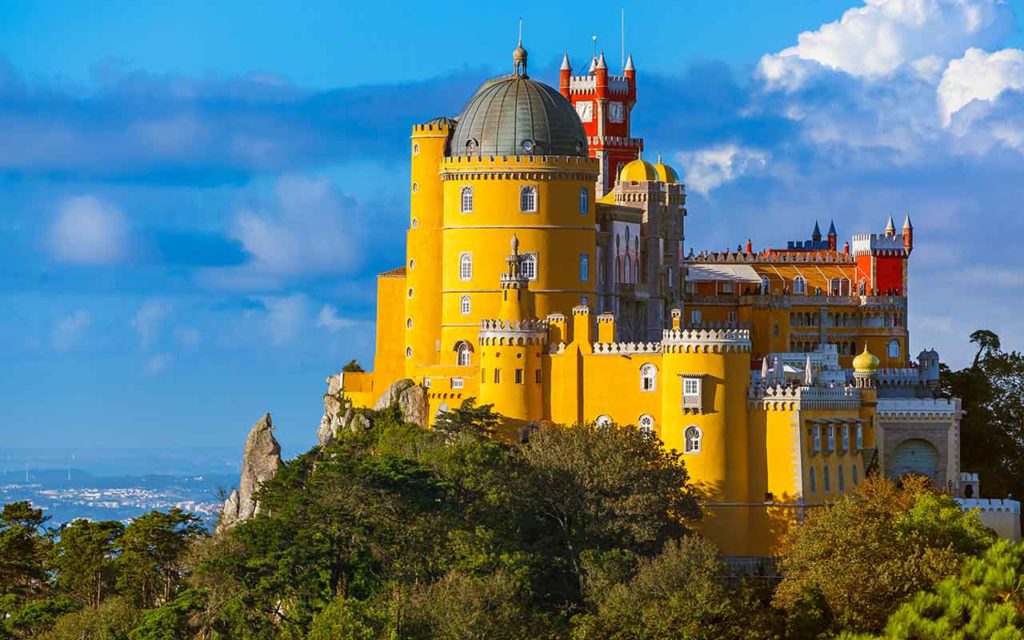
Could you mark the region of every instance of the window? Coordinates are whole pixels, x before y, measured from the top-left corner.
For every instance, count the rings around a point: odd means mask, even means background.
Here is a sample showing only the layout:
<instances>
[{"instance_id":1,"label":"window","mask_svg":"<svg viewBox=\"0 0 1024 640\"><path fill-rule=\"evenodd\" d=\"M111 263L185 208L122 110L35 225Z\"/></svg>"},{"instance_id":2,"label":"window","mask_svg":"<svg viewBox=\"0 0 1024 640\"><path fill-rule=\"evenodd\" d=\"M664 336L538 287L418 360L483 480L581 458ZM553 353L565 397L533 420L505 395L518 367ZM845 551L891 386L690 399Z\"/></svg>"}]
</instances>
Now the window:
<instances>
[{"instance_id":1,"label":"window","mask_svg":"<svg viewBox=\"0 0 1024 640\"><path fill-rule=\"evenodd\" d=\"M469 344L463 341L456 346L457 360L458 366L469 366L471 363L471 356L472 350Z\"/></svg>"},{"instance_id":2,"label":"window","mask_svg":"<svg viewBox=\"0 0 1024 640\"><path fill-rule=\"evenodd\" d=\"M537 211L537 186L525 186L521 188L520 197L520 208L521 212L532 213Z\"/></svg>"},{"instance_id":3,"label":"window","mask_svg":"<svg viewBox=\"0 0 1024 640\"><path fill-rule=\"evenodd\" d=\"M473 269L472 256L470 253L464 253L460 255L459 272L459 278L463 281L467 281L472 279L472 273Z\"/></svg>"},{"instance_id":4,"label":"window","mask_svg":"<svg viewBox=\"0 0 1024 640\"><path fill-rule=\"evenodd\" d=\"M807 288L806 280L801 276L797 276L793 281L793 293L798 295L802 295L806 294Z\"/></svg>"},{"instance_id":5,"label":"window","mask_svg":"<svg viewBox=\"0 0 1024 640\"><path fill-rule=\"evenodd\" d=\"M537 254L532 253L523 255L520 267L522 275L529 280L533 281L537 279L538 265L538 259Z\"/></svg>"},{"instance_id":6,"label":"window","mask_svg":"<svg viewBox=\"0 0 1024 640\"><path fill-rule=\"evenodd\" d=\"M605 427L611 425L612 421L610 417L602 414L597 417L595 421L595 425L599 427Z\"/></svg>"},{"instance_id":7,"label":"window","mask_svg":"<svg viewBox=\"0 0 1024 640\"><path fill-rule=\"evenodd\" d=\"M460 194L460 211L463 213L471 213L473 210L473 190L471 186L462 186Z\"/></svg>"},{"instance_id":8,"label":"window","mask_svg":"<svg viewBox=\"0 0 1024 640\"><path fill-rule=\"evenodd\" d=\"M690 319L692 324L696 325L701 323L701 311L696 309L691 311L691 317Z\"/></svg>"},{"instance_id":9,"label":"window","mask_svg":"<svg viewBox=\"0 0 1024 640\"><path fill-rule=\"evenodd\" d=\"M582 215L586 215L589 211L589 196L587 188L580 188L579 201L579 213Z\"/></svg>"},{"instance_id":10,"label":"window","mask_svg":"<svg viewBox=\"0 0 1024 640\"><path fill-rule=\"evenodd\" d=\"M493 381L495 384L500 383L501 377L501 370L496 368L494 371L493 377Z\"/></svg>"},{"instance_id":11,"label":"window","mask_svg":"<svg viewBox=\"0 0 1024 640\"><path fill-rule=\"evenodd\" d=\"M894 339L888 343L888 357L891 359L898 359L900 356L900 345L898 340Z\"/></svg>"},{"instance_id":12,"label":"window","mask_svg":"<svg viewBox=\"0 0 1024 640\"><path fill-rule=\"evenodd\" d=\"M830 470L828 466L823 467L823 491L827 493L831 490L830 485Z\"/></svg>"},{"instance_id":13,"label":"window","mask_svg":"<svg viewBox=\"0 0 1024 640\"><path fill-rule=\"evenodd\" d=\"M587 282L589 279L589 258L588 254L584 253L579 255L579 278L581 282Z\"/></svg>"},{"instance_id":14,"label":"window","mask_svg":"<svg viewBox=\"0 0 1024 640\"><path fill-rule=\"evenodd\" d=\"M413 326L413 322L412 318L407 318L407 320L406 325L408 329L411 329Z\"/></svg>"},{"instance_id":15,"label":"window","mask_svg":"<svg viewBox=\"0 0 1024 640\"><path fill-rule=\"evenodd\" d=\"M702 434L700 429L695 426L688 426L684 432L684 453L699 453L701 450L701 444Z\"/></svg>"},{"instance_id":16,"label":"window","mask_svg":"<svg viewBox=\"0 0 1024 640\"><path fill-rule=\"evenodd\" d=\"M698 410L702 409L701 384L701 378L696 377L683 377L683 396L682 409L693 409Z\"/></svg>"},{"instance_id":17,"label":"window","mask_svg":"<svg viewBox=\"0 0 1024 640\"><path fill-rule=\"evenodd\" d=\"M835 426L830 424L827 428L827 450L831 451L835 450Z\"/></svg>"},{"instance_id":18,"label":"window","mask_svg":"<svg viewBox=\"0 0 1024 640\"><path fill-rule=\"evenodd\" d=\"M855 486L859 483L858 471L858 467L854 464L851 469L852 477L852 481Z\"/></svg>"},{"instance_id":19,"label":"window","mask_svg":"<svg viewBox=\"0 0 1024 640\"><path fill-rule=\"evenodd\" d=\"M817 490L816 483L816 474L815 470L812 466L809 470L809 487L810 493L814 494Z\"/></svg>"},{"instance_id":20,"label":"window","mask_svg":"<svg viewBox=\"0 0 1024 640\"><path fill-rule=\"evenodd\" d=\"M427 377L423 379L423 387L429 389L431 386L431 378Z\"/></svg>"},{"instance_id":21,"label":"window","mask_svg":"<svg viewBox=\"0 0 1024 640\"><path fill-rule=\"evenodd\" d=\"M641 390L647 392L654 391L656 387L656 376L657 372L656 367L652 364L645 364L640 368L641 384ZM691 381L689 380L686 382L696 382L695 380Z\"/></svg>"},{"instance_id":22,"label":"window","mask_svg":"<svg viewBox=\"0 0 1024 640\"><path fill-rule=\"evenodd\" d=\"M413 298L414 294L414 292L413 288L409 288L407 293L408 297L409 298Z\"/></svg>"},{"instance_id":23,"label":"window","mask_svg":"<svg viewBox=\"0 0 1024 640\"><path fill-rule=\"evenodd\" d=\"M845 450L849 448L849 441L850 429L848 424L842 424L842 434L840 444L841 449Z\"/></svg>"},{"instance_id":24,"label":"window","mask_svg":"<svg viewBox=\"0 0 1024 640\"><path fill-rule=\"evenodd\" d=\"M460 311L462 315L469 315L471 311L471 300L469 295L463 295L460 300Z\"/></svg>"},{"instance_id":25,"label":"window","mask_svg":"<svg viewBox=\"0 0 1024 640\"><path fill-rule=\"evenodd\" d=\"M451 379L451 389L462 389L464 386L464 379L460 377L456 377Z\"/></svg>"},{"instance_id":26,"label":"window","mask_svg":"<svg viewBox=\"0 0 1024 640\"><path fill-rule=\"evenodd\" d=\"M733 293L733 283L729 282L725 282L724 284L723 282L721 289L722 293Z\"/></svg>"},{"instance_id":27,"label":"window","mask_svg":"<svg viewBox=\"0 0 1024 640\"><path fill-rule=\"evenodd\" d=\"M407 358L411 358L412 356L412 349L411 347L407 347L406 350L406 356Z\"/></svg>"},{"instance_id":28,"label":"window","mask_svg":"<svg viewBox=\"0 0 1024 640\"><path fill-rule=\"evenodd\" d=\"M845 492L845 479L843 467L840 463L837 469L837 474L838 492Z\"/></svg>"},{"instance_id":29,"label":"window","mask_svg":"<svg viewBox=\"0 0 1024 640\"><path fill-rule=\"evenodd\" d=\"M761 276L760 292L763 296L770 293L770 280L768 276Z\"/></svg>"},{"instance_id":30,"label":"window","mask_svg":"<svg viewBox=\"0 0 1024 640\"><path fill-rule=\"evenodd\" d=\"M535 371L535 383L540 384L542 381L542 370L538 369L536 370Z\"/></svg>"},{"instance_id":31,"label":"window","mask_svg":"<svg viewBox=\"0 0 1024 640\"><path fill-rule=\"evenodd\" d=\"M856 448L859 450L863 449L863 424L857 424L855 428L855 434Z\"/></svg>"},{"instance_id":32,"label":"window","mask_svg":"<svg viewBox=\"0 0 1024 640\"><path fill-rule=\"evenodd\" d=\"M816 425L812 427L812 452L820 452L821 448L821 435L820 426Z\"/></svg>"},{"instance_id":33,"label":"window","mask_svg":"<svg viewBox=\"0 0 1024 640\"><path fill-rule=\"evenodd\" d=\"M654 421L653 417L647 414L639 416L638 423L640 431L645 435L649 437L654 436Z\"/></svg>"},{"instance_id":34,"label":"window","mask_svg":"<svg viewBox=\"0 0 1024 640\"><path fill-rule=\"evenodd\" d=\"M515 384L523 384L523 369L516 369L514 377L515 381Z\"/></svg>"},{"instance_id":35,"label":"window","mask_svg":"<svg viewBox=\"0 0 1024 640\"><path fill-rule=\"evenodd\" d=\"M737 323L737 311L727 311L727 322L731 324Z\"/></svg>"}]
</instances>

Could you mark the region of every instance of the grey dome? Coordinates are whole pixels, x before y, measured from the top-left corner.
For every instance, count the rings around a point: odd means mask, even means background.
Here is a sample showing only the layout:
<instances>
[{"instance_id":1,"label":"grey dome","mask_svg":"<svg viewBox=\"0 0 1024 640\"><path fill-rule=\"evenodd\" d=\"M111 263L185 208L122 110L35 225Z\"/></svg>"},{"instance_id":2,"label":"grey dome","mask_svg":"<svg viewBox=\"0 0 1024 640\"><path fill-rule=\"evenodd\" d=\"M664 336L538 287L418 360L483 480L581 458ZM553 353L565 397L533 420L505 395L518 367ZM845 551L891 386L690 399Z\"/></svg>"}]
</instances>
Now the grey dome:
<instances>
[{"instance_id":1,"label":"grey dome","mask_svg":"<svg viewBox=\"0 0 1024 640\"><path fill-rule=\"evenodd\" d=\"M515 74L490 80L480 87L460 114L451 142L451 156L549 155L586 157L588 153L586 134L572 105L558 91L547 85L522 75Z\"/></svg>"}]
</instances>

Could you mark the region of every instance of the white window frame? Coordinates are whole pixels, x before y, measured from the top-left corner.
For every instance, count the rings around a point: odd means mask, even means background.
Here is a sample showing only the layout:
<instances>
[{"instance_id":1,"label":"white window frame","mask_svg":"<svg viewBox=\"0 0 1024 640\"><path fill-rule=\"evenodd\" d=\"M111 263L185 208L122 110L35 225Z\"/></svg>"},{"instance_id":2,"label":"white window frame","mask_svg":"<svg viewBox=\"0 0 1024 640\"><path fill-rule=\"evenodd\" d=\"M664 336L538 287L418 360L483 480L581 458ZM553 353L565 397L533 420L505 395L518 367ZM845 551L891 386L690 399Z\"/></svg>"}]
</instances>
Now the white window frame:
<instances>
[{"instance_id":1,"label":"white window frame","mask_svg":"<svg viewBox=\"0 0 1024 640\"><path fill-rule=\"evenodd\" d=\"M682 384L682 408L685 410L690 409L699 411L703 410L702 384L702 380L700 376L684 376Z\"/></svg>"},{"instance_id":2,"label":"white window frame","mask_svg":"<svg viewBox=\"0 0 1024 640\"><path fill-rule=\"evenodd\" d=\"M653 437L655 433L654 429L655 423L653 416L647 414L643 414L638 418L637 425L641 433L649 437Z\"/></svg>"},{"instance_id":3,"label":"white window frame","mask_svg":"<svg viewBox=\"0 0 1024 640\"><path fill-rule=\"evenodd\" d=\"M595 426L600 427L605 427L610 426L613 422L610 416L604 414L600 414L595 420Z\"/></svg>"},{"instance_id":4,"label":"white window frame","mask_svg":"<svg viewBox=\"0 0 1024 640\"><path fill-rule=\"evenodd\" d=\"M536 213L538 209L538 205L537 201L539 195L537 185L526 185L521 188L520 193L520 211L523 213Z\"/></svg>"},{"instance_id":5,"label":"white window frame","mask_svg":"<svg viewBox=\"0 0 1024 640\"><path fill-rule=\"evenodd\" d=\"M835 425L829 424L826 429L827 437L827 450L831 452L836 450L836 442Z\"/></svg>"},{"instance_id":6,"label":"white window frame","mask_svg":"<svg viewBox=\"0 0 1024 640\"><path fill-rule=\"evenodd\" d=\"M684 453L691 454L700 453L702 449L702 439L703 435L701 429L695 425L690 425L684 429Z\"/></svg>"},{"instance_id":7,"label":"white window frame","mask_svg":"<svg viewBox=\"0 0 1024 640\"><path fill-rule=\"evenodd\" d=\"M469 366L472 361L472 348L467 342L461 341L456 347L456 351L457 357L456 362L458 366Z\"/></svg>"},{"instance_id":8,"label":"white window frame","mask_svg":"<svg viewBox=\"0 0 1024 640\"><path fill-rule=\"evenodd\" d=\"M466 252L460 254L459 261L459 281L468 281L472 280L473 268L473 260L472 253Z\"/></svg>"},{"instance_id":9,"label":"white window frame","mask_svg":"<svg viewBox=\"0 0 1024 640\"><path fill-rule=\"evenodd\" d=\"M536 281L537 279L539 268L539 258L537 253L527 253L523 255L520 267L522 273L529 281ZM530 267L526 267L529 263Z\"/></svg>"},{"instance_id":10,"label":"white window frame","mask_svg":"<svg viewBox=\"0 0 1024 640\"><path fill-rule=\"evenodd\" d=\"M701 310L697 309L692 309L691 311L690 320L691 324L696 325L700 324L702 321L702 315Z\"/></svg>"},{"instance_id":11,"label":"white window frame","mask_svg":"<svg viewBox=\"0 0 1024 640\"><path fill-rule=\"evenodd\" d=\"M767 276L761 276L760 293L761 295L765 295L770 294L770 278Z\"/></svg>"},{"instance_id":12,"label":"white window frame","mask_svg":"<svg viewBox=\"0 0 1024 640\"><path fill-rule=\"evenodd\" d=\"M802 276L798 275L793 280L793 289L792 293L795 295L806 295L807 291L807 283L806 279Z\"/></svg>"},{"instance_id":13,"label":"white window frame","mask_svg":"<svg viewBox=\"0 0 1024 640\"><path fill-rule=\"evenodd\" d=\"M471 299L469 295L463 295L460 299L460 313L463 315L470 315L471 311Z\"/></svg>"},{"instance_id":14,"label":"white window frame","mask_svg":"<svg viewBox=\"0 0 1024 640\"><path fill-rule=\"evenodd\" d=\"M465 185L461 187L460 194L460 213L472 213L474 204L473 186Z\"/></svg>"},{"instance_id":15,"label":"white window frame","mask_svg":"<svg viewBox=\"0 0 1024 640\"><path fill-rule=\"evenodd\" d=\"M464 388L464 379L461 377L452 377L451 380L451 388L456 390Z\"/></svg>"},{"instance_id":16,"label":"white window frame","mask_svg":"<svg viewBox=\"0 0 1024 640\"><path fill-rule=\"evenodd\" d=\"M656 390L657 368L652 363L646 363L640 367L640 387L642 392L652 392Z\"/></svg>"}]
</instances>

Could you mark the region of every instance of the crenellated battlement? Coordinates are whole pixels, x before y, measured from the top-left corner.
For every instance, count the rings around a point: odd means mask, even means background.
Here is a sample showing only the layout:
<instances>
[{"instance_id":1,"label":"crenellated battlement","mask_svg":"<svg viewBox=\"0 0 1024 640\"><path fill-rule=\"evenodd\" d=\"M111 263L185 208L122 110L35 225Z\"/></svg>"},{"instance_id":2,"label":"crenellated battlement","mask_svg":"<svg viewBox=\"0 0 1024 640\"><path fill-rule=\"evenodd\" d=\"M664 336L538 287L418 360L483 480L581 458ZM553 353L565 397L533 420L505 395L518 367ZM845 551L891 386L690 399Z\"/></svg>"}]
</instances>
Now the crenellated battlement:
<instances>
[{"instance_id":1,"label":"crenellated battlement","mask_svg":"<svg viewBox=\"0 0 1024 640\"><path fill-rule=\"evenodd\" d=\"M957 503L965 510L976 509L985 512L1005 512L1015 514L1020 514L1021 510L1020 501L1009 499L979 498L956 498Z\"/></svg>"},{"instance_id":2,"label":"crenellated battlement","mask_svg":"<svg viewBox=\"0 0 1024 640\"><path fill-rule=\"evenodd\" d=\"M959 399L937 398L884 398L879 400L877 408L878 415L888 420L904 420L908 421L934 419L951 420L957 418L961 411Z\"/></svg>"},{"instance_id":3,"label":"crenellated battlement","mask_svg":"<svg viewBox=\"0 0 1024 640\"><path fill-rule=\"evenodd\" d=\"M662 348L663 353L678 353L701 352L721 353L730 352L751 352L750 330L746 329L667 329L663 331Z\"/></svg>"},{"instance_id":4,"label":"crenellated battlement","mask_svg":"<svg viewBox=\"0 0 1024 640\"><path fill-rule=\"evenodd\" d=\"M549 326L547 320L533 319L528 319L521 321L482 320L479 336L479 344L483 346L530 345L547 343L547 334Z\"/></svg>"},{"instance_id":5,"label":"crenellated battlement","mask_svg":"<svg viewBox=\"0 0 1024 640\"><path fill-rule=\"evenodd\" d=\"M904 239L898 235L892 235L863 233L853 235L851 247L854 255L863 255L867 254L905 256L907 252L904 243Z\"/></svg>"},{"instance_id":6,"label":"crenellated battlement","mask_svg":"<svg viewBox=\"0 0 1024 640\"><path fill-rule=\"evenodd\" d=\"M646 354L656 354L662 352L662 344L651 342L643 343L624 342L614 343L603 343L597 342L592 344L594 355L601 355Z\"/></svg>"},{"instance_id":7,"label":"crenellated battlement","mask_svg":"<svg viewBox=\"0 0 1024 640\"><path fill-rule=\"evenodd\" d=\"M776 385L752 385L748 391L748 403L766 410L821 409L832 409L855 410L859 408L861 403L861 391L853 387L843 386L831 387Z\"/></svg>"}]
</instances>

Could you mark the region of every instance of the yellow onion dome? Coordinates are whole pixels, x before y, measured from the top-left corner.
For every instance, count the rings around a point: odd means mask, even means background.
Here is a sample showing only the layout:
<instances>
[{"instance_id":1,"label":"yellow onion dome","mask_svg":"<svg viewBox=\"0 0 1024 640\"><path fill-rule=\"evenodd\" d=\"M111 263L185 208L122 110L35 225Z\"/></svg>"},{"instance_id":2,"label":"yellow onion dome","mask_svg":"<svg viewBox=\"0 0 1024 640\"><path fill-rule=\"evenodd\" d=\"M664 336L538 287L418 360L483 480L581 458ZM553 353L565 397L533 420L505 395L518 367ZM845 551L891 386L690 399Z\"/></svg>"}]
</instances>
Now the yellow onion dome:
<instances>
[{"instance_id":1,"label":"yellow onion dome","mask_svg":"<svg viewBox=\"0 0 1024 640\"><path fill-rule=\"evenodd\" d=\"M619 181L624 182L633 182L658 181L658 174L654 166L650 163L641 159L636 159L626 164L621 170L619 177Z\"/></svg>"},{"instance_id":2,"label":"yellow onion dome","mask_svg":"<svg viewBox=\"0 0 1024 640\"><path fill-rule=\"evenodd\" d=\"M880 365L880 361L878 357L868 351L867 345L865 345L864 351L853 359L853 367L855 372L860 373L876 373Z\"/></svg>"},{"instance_id":3,"label":"yellow onion dome","mask_svg":"<svg viewBox=\"0 0 1024 640\"><path fill-rule=\"evenodd\" d=\"M654 164L654 168L659 180L664 183L673 184L678 182L678 175L672 167L662 162L660 154L659 153L658 162Z\"/></svg>"}]
</instances>

